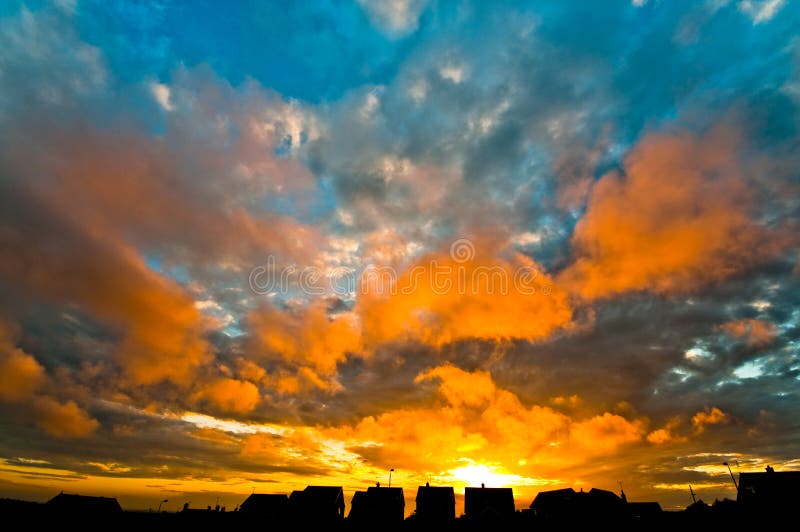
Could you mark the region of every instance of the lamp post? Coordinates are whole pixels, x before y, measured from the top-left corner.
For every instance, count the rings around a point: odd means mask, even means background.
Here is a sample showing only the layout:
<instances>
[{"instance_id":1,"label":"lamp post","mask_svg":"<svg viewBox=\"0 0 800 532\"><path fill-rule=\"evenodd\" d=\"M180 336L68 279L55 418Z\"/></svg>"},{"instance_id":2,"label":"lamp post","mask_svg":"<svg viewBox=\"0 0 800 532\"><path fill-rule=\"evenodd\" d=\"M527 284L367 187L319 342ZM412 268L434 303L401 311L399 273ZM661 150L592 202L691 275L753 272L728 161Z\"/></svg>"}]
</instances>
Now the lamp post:
<instances>
[{"instance_id":1,"label":"lamp post","mask_svg":"<svg viewBox=\"0 0 800 532\"><path fill-rule=\"evenodd\" d=\"M392 473L394 472L394 468L391 468L389 472L389 482L388 487L392 487L391 486Z\"/></svg>"},{"instance_id":2,"label":"lamp post","mask_svg":"<svg viewBox=\"0 0 800 532\"><path fill-rule=\"evenodd\" d=\"M729 462L723 462L723 465L727 467L732 480L736 489L738 495L738 486L735 478L728 463Z\"/></svg>"},{"instance_id":3,"label":"lamp post","mask_svg":"<svg viewBox=\"0 0 800 532\"><path fill-rule=\"evenodd\" d=\"M165 499L161 501L160 500L158 508L157 513L160 513L162 504L165 503L169 502L167 501L169 500Z\"/></svg>"}]
</instances>

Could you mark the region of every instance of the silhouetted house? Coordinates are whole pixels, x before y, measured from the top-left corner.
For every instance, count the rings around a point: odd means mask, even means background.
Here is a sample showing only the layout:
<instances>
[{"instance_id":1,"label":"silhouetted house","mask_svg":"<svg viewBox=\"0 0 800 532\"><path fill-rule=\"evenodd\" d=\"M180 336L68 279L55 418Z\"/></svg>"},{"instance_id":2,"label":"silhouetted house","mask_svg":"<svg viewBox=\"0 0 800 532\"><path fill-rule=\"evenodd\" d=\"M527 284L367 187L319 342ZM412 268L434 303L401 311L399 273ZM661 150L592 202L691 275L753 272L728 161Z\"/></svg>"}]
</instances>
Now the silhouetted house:
<instances>
[{"instance_id":1,"label":"silhouetted house","mask_svg":"<svg viewBox=\"0 0 800 532\"><path fill-rule=\"evenodd\" d=\"M467 519L488 520L502 520L512 518L515 512L515 508L512 488L487 488L483 487L469 487L465 488L465 515Z\"/></svg>"},{"instance_id":2,"label":"silhouetted house","mask_svg":"<svg viewBox=\"0 0 800 532\"><path fill-rule=\"evenodd\" d=\"M41 515L43 506L41 503L15 499L2 498L0 501L0 515L5 516L13 515L14 516L32 516Z\"/></svg>"},{"instance_id":3,"label":"silhouetted house","mask_svg":"<svg viewBox=\"0 0 800 532\"><path fill-rule=\"evenodd\" d=\"M795 506L800 502L800 471L782 472L776 472L769 466L766 472L754 473L740 473L737 501L743 509L751 511L778 513L787 513L794 510Z\"/></svg>"},{"instance_id":4,"label":"silhouetted house","mask_svg":"<svg viewBox=\"0 0 800 532\"><path fill-rule=\"evenodd\" d=\"M342 486L307 486L303 491L292 491L288 501L290 514L293 519L306 522L323 523L331 523L343 519L345 506Z\"/></svg>"},{"instance_id":5,"label":"silhouetted house","mask_svg":"<svg viewBox=\"0 0 800 532\"><path fill-rule=\"evenodd\" d=\"M626 505L626 512L628 516L637 519L648 520L656 518L662 514L663 510L658 502L628 502Z\"/></svg>"},{"instance_id":6,"label":"silhouetted house","mask_svg":"<svg viewBox=\"0 0 800 532\"><path fill-rule=\"evenodd\" d=\"M122 513L122 509L116 498L84 496L73 494L66 494L62 492L48 501L45 505L46 510L53 513L66 514L100 514L105 515Z\"/></svg>"},{"instance_id":7,"label":"silhouetted house","mask_svg":"<svg viewBox=\"0 0 800 532\"><path fill-rule=\"evenodd\" d=\"M356 491L351 500L351 508L348 517L350 521L357 521L362 519L362 515L367 507L368 506L367 497L367 491Z\"/></svg>"},{"instance_id":8,"label":"silhouetted house","mask_svg":"<svg viewBox=\"0 0 800 532\"><path fill-rule=\"evenodd\" d=\"M594 488L587 492L582 491L578 492L571 488L540 492L533 501L530 506L537 519L555 521L571 521L593 519L619 518L625 515L627 504L613 492Z\"/></svg>"},{"instance_id":9,"label":"silhouetted house","mask_svg":"<svg viewBox=\"0 0 800 532\"><path fill-rule=\"evenodd\" d=\"M253 493L240 505L239 512L249 518L255 518L263 520L278 521L284 520L288 516L289 506L289 499L287 495L283 494L259 494Z\"/></svg>"},{"instance_id":10,"label":"silhouetted house","mask_svg":"<svg viewBox=\"0 0 800 532\"><path fill-rule=\"evenodd\" d=\"M421 523L441 523L451 521L455 519L455 497L453 487L437 487L427 485L418 487L416 498L416 507L415 514Z\"/></svg>"},{"instance_id":11,"label":"silhouetted house","mask_svg":"<svg viewBox=\"0 0 800 532\"><path fill-rule=\"evenodd\" d=\"M366 524L379 526L403 524L405 502L402 488L380 487L370 487L365 491L359 491L355 493L351 502L351 510L348 517L350 521L356 524Z\"/></svg>"}]
</instances>

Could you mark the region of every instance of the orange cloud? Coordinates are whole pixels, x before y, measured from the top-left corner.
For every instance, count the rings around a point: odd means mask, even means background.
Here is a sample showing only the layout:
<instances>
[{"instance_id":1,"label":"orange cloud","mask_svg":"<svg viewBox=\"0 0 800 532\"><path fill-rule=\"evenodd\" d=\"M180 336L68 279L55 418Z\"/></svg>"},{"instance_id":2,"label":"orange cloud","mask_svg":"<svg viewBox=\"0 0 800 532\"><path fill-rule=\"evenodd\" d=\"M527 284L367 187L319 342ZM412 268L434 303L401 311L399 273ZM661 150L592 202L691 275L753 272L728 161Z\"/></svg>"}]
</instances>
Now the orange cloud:
<instances>
[{"instance_id":1,"label":"orange cloud","mask_svg":"<svg viewBox=\"0 0 800 532\"><path fill-rule=\"evenodd\" d=\"M166 380L187 386L197 367L210 359L209 347L205 338L207 322L194 305L194 301L176 282L164 278L148 268L136 250L100 228L84 226L69 215L56 215L51 207L29 197L27 213L19 213L20 217L31 217L33 212L51 213L36 220L23 218L20 222L26 230L3 235L2 245L14 252L0 261L0 275L31 294L58 304L73 305L109 327L117 337L116 358L129 382L135 385L150 384Z\"/></svg>"},{"instance_id":2,"label":"orange cloud","mask_svg":"<svg viewBox=\"0 0 800 532\"><path fill-rule=\"evenodd\" d=\"M557 277L583 298L592 299L635 290L650 290L661 294L691 290L707 283L715 282L746 269L783 249L788 241L786 237L760 224L754 217L756 187L740 157L742 142L737 132L725 127L719 127L704 136L682 133L650 135L640 142L625 159L623 175L611 173L604 176L592 188L586 213L577 225L572 240L576 260Z\"/></svg>"},{"instance_id":3,"label":"orange cloud","mask_svg":"<svg viewBox=\"0 0 800 532\"><path fill-rule=\"evenodd\" d=\"M318 300L303 308L280 310L272 306L265 305L249 315L252 338L251 350L257 355L271 353L279 355L288 362L311 369L316 373L328 377L334 375L338 364L346 359L348 353L358 353L361 348L361 340L359 324L350 315L341 315L332 319L327 316L325 301Z\"/></svg>"},{"instance_id":4,"label":"orange cloud","mask_svg":"<svg viewBox=\"0 0 800 532\"><path fill-rule=\"evenodd\" d=\"M571 427L571 438L576 441L590 454L606 454L614 451L621 445L641 440L644 432L643 423L637 420L631 421L621 416L607 412L601 415L595 416L587 420L575 423Z\"/></svg>"},{"instance_id":5,"label":"orange cloud","mask_svg":"<svg viewBox=\"0 0 800 532\"><path fill-rule=\"evenodd\" d=\"M8 333L6 326L0 321L0 400L11 402L15 402L30 398L43 382L45 378L44 369L33 357L22 350L14 346Z\"/></svg>"},{"instance_id":6,"label":"orange cloud","mask_svg":"<svg viewBox=\"0 0 800 532\"><path fill-rule=\"evenodd\" d=\"M440 381L439 392L451 405L458 407L463 406L478 407L487 403L496 395L497 389L491 376L488 372L478 370L474 372L466 372L452 365L447 364L432 369L417 376L415 382L419 383L425 380L436 379Z\"/></svg>"},{"instance_id":7,"label":"orange cloud","mask_svg":"<svg viewBox=\"0 0 800 532\"><path fill-rule=\"evenodd\" d=\"M710 408L706 407L704 411L697 412L692 418L692 423L697 432L703 432L707 426L726 423L730 420L727 414L717 407Z\"/></svg>"},{"instance_id":8,"label":"orange cloud","mask_svg":"<svg viewBox=\"0 0 800 532\"><path fill-rule=\"evenodd\" d=\"M655 430L649 433L646 438L648 442L656 445L660 445L673 442L681 442L686 440L686 438L681 436L676 433L676 429L680 426L681 422L680 417L676 417L669 420L664 427Z\"/></svg>"},{"instance_id":9,"label":"orange cloud","mask_svg":"<svg viewBox=\"0 0 800 532\"><path fill-rule=\"evenodd\" d=\"M335 439L349 441L350 448L379 468L403 463L405 468L417 471L445 471L457 469L467 463L494 463L508 471L520 471L534 475L553 474L558 468L582 463L594 456L613 454L622 446L641 441L644 435L645 420L629 419L607 412L585 419L575 419L550 407L538 405L525 406L514 393L498 387L487 371L468 372L451 365L443 365L420 374L415 381L421 385L435 381L440 401L426 407L396 409L365 418L354 425L326 429L325 433Z\"/></svg>"},{"instance_id":10,"label":"orange cloud","mask_svg":"<svg viewBox=\"0 0 800 532\"><path fill-rule=\"evenodd\" d=\"M511 253L509 258L500 258L497 245L486 239L477 239L464 245L465 255L461 257L445 252L429 254L410 264L398 275L391 286L379 275L364 277L355 311L362 323L366 345L373 346L396 340L411 339L438 346L461 339L474 338L492 340L519 339L538 340L571 323L572 313L567 293L553 282L533 260L521 254Z\"/></svg>"},{"instance_id":11,"label":"orange cloud","mask_svg":"<svg viewBox=\"0 0 800 532\"><path fill-rule=\"evenodd\" d=\"M571 324L572 314L567 292L558 288L533 260L515 252L507 259L498 257L498 246L485 240L486 246L475 255L478 246L468 241L470 257L461 257L442 252L427 255L398 271L392 268L363 273L358 290L358 299L352 311L329 318L325 301L317 300L304 307L281 310L267 304L250 314L251 350L255 356L273 354L303 370L303 375L283 375L278 383L281 392L291 393L304 388L301 378L319 388L337 389L337 383L330 379L336 374L337 366L350 354L367 357L380 345L394 341L413 340L439 346L458 340L475 338L500 341L515 338L534 340L543 338Z\"/></svg>"},{"instance_id":12,"label":"orange cloud","mask_svg":"<svg viewBox=\"0 0 800 532\"><path fill-rule=\"evenodd\" d=\"M721 326L723 330L733 337L739 339L744 339L749 347L764 347L771 344L774 340L778 332L777 328L769 321L757 319L740 319L742 320L731 321L726 323Z\"/></svg>"},{"instance_id":13,"label":"orange cloud","mask_svg":"<svg viewBox=\"0 0 800 532\"><path fill-rule=\"evenodd\" d=\"M261 398L258 388L252 382L228 378L220 378L206 385L203 389L196 394L196 399L205 399L218 409L228 412L237 413L246 413L255 409L259 403Z\"/></svg>"},{"instance_id":14,"label":"orange cloud","mask_svg":"<svg viewBox=\"0 0 800 532\"><path fill-rule=\"evenodd\" d=\"M61 438L86 438L92 435L99 428L99 422L91 417L73 401L61 403L49 397L37 397L33 404L33 414L34 420L38 426L53 436Z\"/></svg>"},{"instance_id":15,"label":"orange cloud","mask_svg":"<svg viewBox=\"0 0 800 532\"><path fill-rule=\"evenodd\" d=\"M302 261L314 256L317 230L282 215L254 215L247 210L250 186L263 187L262 172L282 181L274 186L287 187L301 181L313 186L310 174L299 162L275 157L263 144L275 140L247 126L229 148L242 159L231 159L210 149L188 154L171 152L162 141L127 130L98 132L82 122L68 127L37 128L34 124L20 130L2 152L4 168L12 180L1 191L7 196L2 209L18 230L0 236L0 244L7 252L0 261L0 277L12 284L57 304L72 305L111 328L116 338L116 355L128 384L145 385L167 380L188 387L198 367L211 359L206 334L215 325L194 307L194 302L179 284L156 273L141 259L141 248L162 256L166 264L174 260L198 269L208 266L236 269L252 268L267 253ZM255 115L244 113L236 117L247 124L260 122ZM240 171L248 175L240 179L214 180ZM225 201L220 202L220 183L225 182Z\"/></svg>"}]
</instances>

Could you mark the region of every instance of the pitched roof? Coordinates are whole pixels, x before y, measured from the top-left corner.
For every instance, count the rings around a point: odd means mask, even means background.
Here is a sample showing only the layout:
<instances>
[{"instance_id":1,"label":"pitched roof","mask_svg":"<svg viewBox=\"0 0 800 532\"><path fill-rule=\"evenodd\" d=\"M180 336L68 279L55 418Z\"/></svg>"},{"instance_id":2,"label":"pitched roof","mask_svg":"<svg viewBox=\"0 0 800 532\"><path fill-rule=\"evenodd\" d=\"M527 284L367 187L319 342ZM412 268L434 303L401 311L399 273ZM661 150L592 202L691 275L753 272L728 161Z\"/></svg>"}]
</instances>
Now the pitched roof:
<instances>
[{"instance_id":1,"label":"pitched roof","mask_svg":"<svg viewBox=\"0 0 800 532\"><path fill-rule=\"evenodd\" d=\"M317 505L336 505L340 498L343 502L343 488L340 486L307 486L302 492L305 501Z\"/></svg>"},{"instance_id":2,"label":"pitched roof","mask_svg":"<svg viewBox=\"0 0 800 532\"><path fill-rule=\"evenodd\" d=\"M432 504L436 504L455 503L454 487L436 486L419 486L416 497L417 504L419 507L420 502Z\"/></svg>"},{"instance_id":3,"label":"pitched roof","mask_svg":"<svg viewBox=\"0 0 800 532\"><path fill-rule=\"evenodd\" d=\"M64 512L97 513L116 513L123 511L116 498L87 496L75 494L66 494L62 492L49 500L46 504L48 510Z\"/></svg>"},{"instance_id":4,"label":"pitched roof","mask_svg":"<svg viewBox=\"0 0 800 532\"><path fill-rule=\"evenodd\" d=\"M405 501L402 488L394 487L370 487L365 491L357 491L351 501L351 509L349 517L354 520L380 521L391 520L403 521L404 515Z\"/></svg>"},{"instance_id":5,"label":"pitched roof","mask_svg":"<svg viewBox=\"0 0 800 532\"><path fill-rule=\"evenodd\" d=\"M492 514L504 516L513 515L515 511L513 492L512 488L496 488L474 487L467 487L465 490L465 514L469 517L479 517L486 514Z\"/></svg>"},{"instance_id":6,"label":"pitched roof","mask_svg":"<svg viewBox=\"0 0 800 532\"><path fill-rule=\"evenodd\" d=\"M269 514L273 515L287 512L289 499L287 495L283 494L259 494L253 493L240 505L240 512L254 514Z\"/></svg>"}]
</instances>

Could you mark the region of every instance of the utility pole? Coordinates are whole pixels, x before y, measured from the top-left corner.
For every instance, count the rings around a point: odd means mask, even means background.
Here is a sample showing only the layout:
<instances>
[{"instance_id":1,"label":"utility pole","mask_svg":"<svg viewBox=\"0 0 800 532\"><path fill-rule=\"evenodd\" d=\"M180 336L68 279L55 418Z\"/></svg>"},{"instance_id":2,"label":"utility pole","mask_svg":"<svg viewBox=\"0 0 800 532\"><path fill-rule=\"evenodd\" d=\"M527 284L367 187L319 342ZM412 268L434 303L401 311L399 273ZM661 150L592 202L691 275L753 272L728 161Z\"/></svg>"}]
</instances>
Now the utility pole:
<instances>
[{"instance_id":1,"label":"utility pole","mask_svg":"<svg viewBox=\"0 0 800 532\"><path fill-rule=\"evenodd\" d=\"M738 485L730 467L728 463L729 462L723 462L723 465L727 467L730 474L732 480L736 489L738 495L738 489L739 491Z\"/></svg>"}]
</instances>

